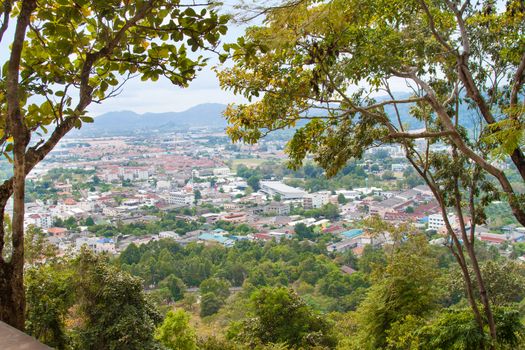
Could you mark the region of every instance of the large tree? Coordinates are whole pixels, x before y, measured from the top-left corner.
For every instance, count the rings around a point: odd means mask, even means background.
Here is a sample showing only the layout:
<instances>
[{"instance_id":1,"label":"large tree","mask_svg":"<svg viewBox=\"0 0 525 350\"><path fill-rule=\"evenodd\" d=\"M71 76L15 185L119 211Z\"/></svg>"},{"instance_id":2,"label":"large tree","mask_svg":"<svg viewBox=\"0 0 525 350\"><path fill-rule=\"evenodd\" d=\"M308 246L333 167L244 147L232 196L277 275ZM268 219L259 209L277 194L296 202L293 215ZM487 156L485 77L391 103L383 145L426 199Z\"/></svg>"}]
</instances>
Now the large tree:
<instances>
[{"instance_id":1,"label":"large tree","mask_svg":"<svg viewBox=\"0 0 525 350\"><path fill-rule=\"evenodd\" d=\"M297 167L309 153L333 176L351 157L360 157L366 149L382 143L399 143L424 139L434 142L446 140L496 180L520 223L525 224L524 198L516 192L504 168L497 165L495 156L508 156L521 181L525 181L525 158L522 147L525 126L523 89L525 81L525 6L521 0L509 0L503 7L493 1L375 0L334 0L323 2L312 0L287 0L272 8L262 9L266 25L249 28L244 37L226 47L230 52L235 66L218 72L222 86L246 97L251 103L230 106L225 113L230 124L228 132L232 139L253 143L271 131L300 125L287 148L292 164ZM484 150L491 150L488 154L471 147L470 136L482 134ZM392 93L391 84L397 81L406 83L411 93L401 95ZM410 117L424 125L424 130L413 132L405 127ZM482 120L482 129L464 131L470 119ZM409 110L417 103L424 113ZM385 97L377 100L370 96L379 92ZM297 124L301 119L309 122Z\"/></svg>"},{"instance_id":2,"label":"large tree","mask_svg":"<svg viewBox=\"0 0 525 350\"><path fill-rule=\"evenodd\" d=\"M274 130L297 127L287 147L291 166L297 168L310 155L333 176L352 158L360 158L366 150L381 144L398 143L404 150L407 158L432 191L440 205L450 239L448 246L461 267L470 303L480 329L487 323L492 338L496 339L496 329L489 298L474 250L474 228L485 220L484 206L492 200L502 197L508 201L517 220L525 225L524 196L516 192L508 174L497 162L508 158L521 186L525 179L525 158L522 151L524 123L525 7L521 1L508 1L504 7L489 1L434 1L430 0L390 1L333 0L324 2L296 0L283 2L278 6L264 9L265 25L248 29L245 37L226 47L231 52L234 66L218 72L222 86L244 95L251 103L229 106L225 113L230 125L227 131L233 140L252 143ZM397 95L391 87L395 82L404 82L411 92ZM459 219L457 227L447 219L449 210L455 211ZM481 316L475 295L477 290L486 317ZM424 127L420 130L410 130L406 124L411 121ZM437 145L444 145L450 154L438 151ZM462 219L468 211L470 222ZM372 98L374 94L384 94L382 98Z\"/></svg>"},{"instance_id":3,"label":"large tree","mask_svg":"<svg viewBox=\"0 0 525 350\"><path fill-rule=\"evenodd\" d=\"M217 44L221 34L225 34L227 18L208 8L207 1L200 4L163 0L122 1L118 0L70 1L2 0L0 4L0 45L10 48L0 76L0 145L2 153L13 165L13 176L0 185L0 253L4 246L5 237L3 221L6 204L9 198L13 197L12 238L12 254L10 259L0 258L0 319L20 329L24 328L24 309L23 266L24 256L23 235L25 180L27 175L56 145L72 129L92 120L88 115L88 106L93 102L98 103L118 94L126 81L135 76L154 81L163 75L176 85L187 86L207 60L201 56L189 54L188 50L213 49Z\"/></svg>"}]
</instances>

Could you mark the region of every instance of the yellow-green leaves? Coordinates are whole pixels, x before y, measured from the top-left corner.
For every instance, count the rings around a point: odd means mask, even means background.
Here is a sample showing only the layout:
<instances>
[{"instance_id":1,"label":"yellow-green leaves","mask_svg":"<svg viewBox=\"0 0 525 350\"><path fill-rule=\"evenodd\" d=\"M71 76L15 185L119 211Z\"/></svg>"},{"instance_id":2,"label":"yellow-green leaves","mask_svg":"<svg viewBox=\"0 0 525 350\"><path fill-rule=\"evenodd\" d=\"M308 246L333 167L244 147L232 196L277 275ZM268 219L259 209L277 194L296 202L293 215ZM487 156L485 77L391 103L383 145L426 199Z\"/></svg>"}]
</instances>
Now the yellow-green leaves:
<instances>
[{"instance_id":1,"label":"yellow-green leaves","mask_svg":"<svg viewBox=\"0 0 525 350\"><path fill-rule=\"evenodd\" d=\"M483 138L484 142L489 145L493 145L492 154L495 158L502 159L512 154L516 148L522 146L525 140L524 137L525 125L518 119L505 119L487 126L486 134Z\"/></svg>"}]
</instances>

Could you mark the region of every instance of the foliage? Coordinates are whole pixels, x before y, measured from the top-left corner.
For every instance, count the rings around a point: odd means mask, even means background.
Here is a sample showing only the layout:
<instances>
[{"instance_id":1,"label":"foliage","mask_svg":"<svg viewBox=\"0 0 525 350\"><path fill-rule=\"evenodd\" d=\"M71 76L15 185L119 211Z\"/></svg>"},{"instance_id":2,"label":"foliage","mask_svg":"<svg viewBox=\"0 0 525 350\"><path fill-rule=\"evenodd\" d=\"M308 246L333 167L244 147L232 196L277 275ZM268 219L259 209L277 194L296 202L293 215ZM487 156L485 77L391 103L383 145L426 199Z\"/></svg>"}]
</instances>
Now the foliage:
<instances>
[{"instance_id":1,"label":"foliage","mask_svg":"<svg viewBox=\"0 0 525 350\"><path fill-rule=\"evenodd\" d=\"M294 227L294 231L297 237L301 239L310 239L314 237L314 233L312 228L307 226L303 223L297 223Z\"/></svg>"},{"instance_id":2,"label":"foliage","mask_svg":"<svg viewBox=\"0 0 525 350\"><path fill-rule=\"evenodd\" d=\"M159 284L159 288L167 288L169 292L172 301L178 301L183 299L186 287L183 281L179 278L172 274L170 274L163 280Z\"/></svg>"},{"instance_id":3,"label":"foliage","mask_svg":"<svg viewBox=\"0 0 525 350\"><path fill-rule=\"evenodd\" d=\"M112 349L116 348L139 349L154 347L153 332L155 326L161 319L158 313L146 298L140 280L125 273L108 264L103 257L85 251L72 263L78 274L76 278L77 315L82 319L82 324L74 328L74 337L80 349Z\"/></svg>"},{"instance_id":4,"label":"foliage","mask_svg":"<svg viewBox=\"0 0 525 350\"><path fill-rule=\"evenodd\" d=\"M214 314L218 312L219 310L224 304L223 300L219 297L213 293L209 292L210 293L203 294L201 298L201 305L200 316L203 317L209 316Z\"/></svg>"},{"instance_id":5,"label":"foliage","mask_svg":"<svg viewBox=\"0 0 525 350\"><path fill-rule=\"evenodd\" d=\"M200 290L201 294L212 293L224 301L230 294L229 289L231 285L227 280L220 278L209 278L205 280L200 284Z\"/></svg>"},{"instance_id":6,"label":"foliage","mask_svg":"<svg viewBox=\"0 0 525 350\"><path fill-rule=\"evenodd\" d=\"M435 268L437 262L428 256L428 246L423 237L414 237L395 249L390 257L384 270L379 272L366 297L357 310L359 329L358 333L359 347L363 349L375 349L385 347L387 342L387 334L396 322L400 322L408 316L417 318L427 315L438 306L439 295L438 274Z\"/></svg>"},{"instance_id":7,"label":"foliage","mask_svg":"<svg viewBox=\"0 0 525 350\"><path fill-rule=\"evenodd\" d=\"M68 348L70 343L69 335L66 326L66 319L70 308L74 303L75 299L75 291L73 287L73 272L66 264L61 263L57 264L49 264L33 267L27 270L25 278L25 285L27 296L26 332L48 345L59 350Z\"/></svg>"},{"instance_id":8,"label":"foliage","mask_svg":"<svg viewBox=\"0 0 525 350\"><path fill-rule=\"evenodd\" d=\"M487 348L487 335L480 330L469 309L445 309L430 321L426 322L420 319L408 316L389 331L388 346L392 349L404 348L409 349L460 349L471 350ZM519 318L519 313L514 310L502 308L495 308L495 317L499 331L498 342L498 348L505 349L515 349L522 344L525 329Z\"/></svg>"},{"instance_id":9,"label":"foliage","mask_svg":"<svg viewBox=\"0 0 525 350\"><path fill-rule=\"evenodd\" d=\"M96 255L83 249L78 257L36 266L28 270L26 278L27 300L27 322L28 332L44 342L57 348L98 349L111 349L120 348L133 349L154 348L153 332L155 325L162 319L151 303L147 300L139 280L109 264L106 257Z\"/></svg>"},{"instance_id":10,"label":"foliage","mask_svg":"<svg viewBox=\"0 0 525 350\"><path fill-rule=\"evenodd\" d=\"M253 294L252 298L254 318L245 320L240 326L239 333L233 336L250 344L257 344L258 341L264 344L275 343L284 343L295 349L306 349L318 347L324 347L329 348L334 346L336 341L330 329L329 323L307 306L294 291L286 288L263 288Z\"/></svg>"},{"instance_id":11,"label":"foliage","mask_svg":"<svg viewBox=\"0 0 525 350\"><path fill-rule=\"evenodd\" d=\"M155 339L168 348L175 350L197 350L197 339L195 331L189 323L190 316L182 309L178 309L174 311L170 310L167 314L162 324L155 330Z\"/></svg>"}]
</instances>

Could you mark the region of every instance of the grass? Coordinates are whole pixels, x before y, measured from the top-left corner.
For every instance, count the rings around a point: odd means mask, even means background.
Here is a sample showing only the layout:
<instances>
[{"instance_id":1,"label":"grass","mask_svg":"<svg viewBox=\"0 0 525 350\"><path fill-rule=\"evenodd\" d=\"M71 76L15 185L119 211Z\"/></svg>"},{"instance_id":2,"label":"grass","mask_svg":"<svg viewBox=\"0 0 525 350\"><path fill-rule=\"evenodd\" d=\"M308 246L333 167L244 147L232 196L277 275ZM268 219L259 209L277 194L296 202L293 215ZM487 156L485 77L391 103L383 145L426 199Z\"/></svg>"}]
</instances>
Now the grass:
<instances>
[{"instance_id":1,"label":"grass","mask_svg":"<svg viewBox=\"0 0 525 350\"><path fill-rule=\"evenodd\" d=\"M262 163L268 160L269 159L257 158L248 158L244 159L233 159L232 162L232 166L233 170L237 170L237 167L242 164L245 165L250 168L255 168L261 164Z\"/></svg>"}]
</instances>

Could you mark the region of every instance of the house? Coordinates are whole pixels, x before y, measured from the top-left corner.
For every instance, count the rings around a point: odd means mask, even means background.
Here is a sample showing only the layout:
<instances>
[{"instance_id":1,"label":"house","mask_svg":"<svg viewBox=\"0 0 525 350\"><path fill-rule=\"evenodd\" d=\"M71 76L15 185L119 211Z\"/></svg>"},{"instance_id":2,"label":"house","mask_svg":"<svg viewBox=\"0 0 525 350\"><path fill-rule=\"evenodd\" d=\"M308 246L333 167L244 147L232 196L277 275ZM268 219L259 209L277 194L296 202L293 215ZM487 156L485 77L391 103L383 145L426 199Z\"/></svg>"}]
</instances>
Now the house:
<instances>
[{"instance_id":1,"label":"house","mask_svg":"<svg viewBox=\"0 0 525 350\"><path fill-rule=\"evenodd\" d=\"M234 245L235 241L220 234L214 233L203 233L198 236L198 240L205 242L210 242L217 243L221 244L226 247L230 247Z\"/></svg>"},{"instance_id":2,"label":"house","mask_svg":"<svg viewBox=\"0 0 525 350\"><path fill-rule=\"evenodd\" d=\"M267 241L271 241L275 238L266 233L257 233L253 235L253 236L255 240Z\"/></svg>"},{"instance_id":3,"label":"house","mask_svg":"<svg viewBox=\"0 0 525 350\"><path fill-rule=\"evenodd\" d=\"M54 237L58 237L62 238L66 236L68 232L69 231L65 228L57 227L52 227L47 230L47 231L50 236Z\"/></svg>"},{"instance_id":4,"label":"house","mask_svg":"<svg viewBox=\"0 0 525 350\"><path fill-rule=\"evenodd\" d=\"M178 192L171 192L169 195L168 200L169 204L170 204L181 207L194 205L193 204L195 198L193 193L183 192L184 191L180 191Z\"/></svg>"},{"instance_id":5,"label":"house","mask_svg":"<svg viewBox=\"0 0 525 350\"><path fill-rule=\"evenodd\" d=\"M102 253L104 252L114 254L116 253L116 249L114 241L110 238L88 237L80 237L75 240L75 250L78 251L84 246L96 253Z\"/></svg>"},{"instance_id":6,"label":"house","mask_svg":"<svg viewBox=\"0 0 525 350\"><path fill-rule=\"evenodd\" d=\"M179 238L179 236L176 232L172 231L161 231L163 232L159 232L159 239L164 239L166 238L175 239Z\"/></svg>"},{"instance_id":7,"label":"house","mask_svg":"<svg viewBox=\"0 0 525 350\"><path fill-rule=\"evenodd\" d=\"M229 222L245 222L246 220L246 213L242 212L237 212L239 213L233 213L225 215L221 217L221 220Z\"/></svg>"},{"instance_id":8,"label":"house","mask_svg":"<svg viewBox=\"0 0 525 350\"><path fill-rule=\"evenodd\" d=\"M331 194L329 191L322 191L318 192L304 195L303 200L303 208L306 209L313 209L320 208L329 203Z\"/></svg>"},{"instance_id":9,"label":"house","mask_svg":"<svg viewBox=\"0 0 525 350\"><path fill-rule=\"evenodd\" d=\"M344 266L341 266L340 270L344 273L350 275L358 271L356 271L356 270L351 267L347 265L342 265Z\"/></svg>"},{"instance_id":10,"label":"house","mask_svg":"<svg viewBox=\"0 0 525 350\"><path fill-rule=\"evenodd\" d=\"M285 238L290 239L292 236L292 234L287 232L283 232L271 231L266 234L273 238L278 242Z\"/></svg>"},{"instance_id":11,"label":"house","mask_svg":"<svg viewBox=\"0 0 525 350\"><path fill-rule=\"evenodd\" d=\"M284 215L288 215L290 212L290 206L287 204L279 202L271 202L271 203L265 206L262 210L264 214L270 214L282 216Z\"/></svg>"},{"instance_id":12,"label":"house","mask_svg":"<svg viewBox=\"0 0 525 350\"><path fill-rule=\"evenodd\" d=\"M33 225L40 228L45 229L46 229L52 226L53 222L51 215L47 214L40 213L36 214L27 214L25 220L26 227L28 225Z\"/></svg>"},{"instance_id":13,"label":"house","mask_svg":"<svg viewBox=\"0 0 525 350\"><path fill-rule=\"evenodd\" d=\"M330 252L344 252L352 249L356 247L357 243L353 240L351 239L347 239L345 240L327 245L327 251Z\"/></svg>"}]
</instances>

